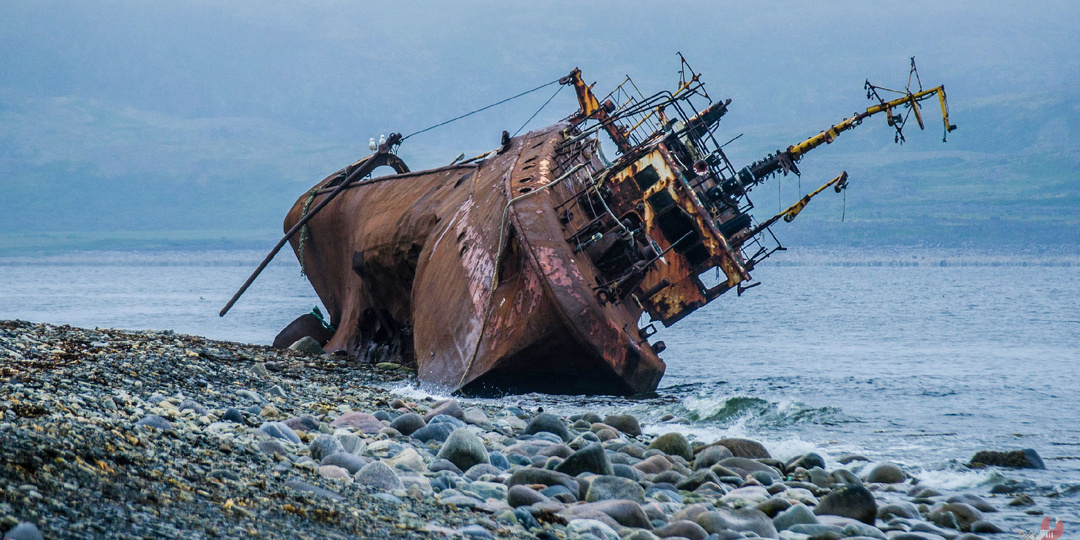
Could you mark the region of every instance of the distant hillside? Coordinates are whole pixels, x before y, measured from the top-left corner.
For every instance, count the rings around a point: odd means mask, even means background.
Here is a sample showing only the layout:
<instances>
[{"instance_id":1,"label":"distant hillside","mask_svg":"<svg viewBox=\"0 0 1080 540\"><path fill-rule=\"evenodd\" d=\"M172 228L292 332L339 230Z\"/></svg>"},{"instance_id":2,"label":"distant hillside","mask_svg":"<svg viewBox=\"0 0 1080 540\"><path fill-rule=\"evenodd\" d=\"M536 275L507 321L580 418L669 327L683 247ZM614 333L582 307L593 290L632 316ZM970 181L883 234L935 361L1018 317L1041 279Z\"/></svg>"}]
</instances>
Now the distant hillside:
<instances>
[{"instance_id":1,"label":"distant hillside","mask_svg":"<svg viewBox=\"0 0 1080 540\"><path fill-rule=\"evenodd\" d=\"M946 83L958 130L943 144L935 105L927 103L927 132L908 126L908 144L895 146L890 128L878 117L806 157L801 180L790 176L755 190L756 213L763 219L805 192L846 169L852 177L847 199L824 193L793 224L776 227L786 243L857 245L914 244L977 245L1080 242L1080 64L1079 3L1058 0L1018 9L1013 1L991 0L973 6L914 0L894 22L884 22L880 8L857 0L759 5L690 0L660 10L655 4L602 0L581 11L575 3L505 5L478 0L462 0L453 4L312 2L301 7L284 1L146 3L123 0L77 3L46 1L0 3L0 190L0 254L76 249L186 247L265 247L279 235L284 213L315 181L366 154L368 139L395 130L409 133L557 78L578 65L602 95L631 74L644 93L672 88L678 79L678 52L685 53L715 99L734 98L720 131L724 138L745 135L725 149L739 167L826 128L864 106L863 80L902 87L911 55L918 56L924 84ZM400 152L413 169L443 165L462 151L470 156L496 147L501 130L516 131L556 89L550 88L408 141ZM564 89L529 126L536 128L566 116L576 108L572 92Z\"/></svg>"}]
</instances>

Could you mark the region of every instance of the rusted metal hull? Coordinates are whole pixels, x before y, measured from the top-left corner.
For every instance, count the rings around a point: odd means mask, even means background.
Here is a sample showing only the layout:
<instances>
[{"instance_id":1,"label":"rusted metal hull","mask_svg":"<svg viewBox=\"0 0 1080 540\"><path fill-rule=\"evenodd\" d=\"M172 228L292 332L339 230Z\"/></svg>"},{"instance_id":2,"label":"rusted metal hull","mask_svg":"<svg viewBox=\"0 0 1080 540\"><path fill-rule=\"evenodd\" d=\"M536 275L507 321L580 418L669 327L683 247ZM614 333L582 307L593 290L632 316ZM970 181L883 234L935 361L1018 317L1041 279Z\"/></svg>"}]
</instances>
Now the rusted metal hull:
<instances>
[{"instance_id":1,"label":"rusted metal hull","mask_svg":"<svg viewBox=\"0 0 1080 540\"><path fill-rule=\"evenodd\" d=\"M474 393L521 392L631 394L655 390L666 366L637 329L642 309L633 303L600 302L594 291L597 275L588 258L567 241L567 223L561 222L555 208L583 187L572 177L555 184L557 171L568 169L573 163L556 165L558 145L565 140L563 124L512 139L502 152L482 162L393 176L393 181L358 184L347 189L310 221L302 258L308 278L328 310L336 332L323 349L346 352L372 360L415 361L421 381ZM310 197L303 195L285 219L286 230L298 222ZM317 186L327 186L341 175L335 173ZM596 158L585 153L575 159L583 163ZM300 237L290 240L299 258ZM314 200L328 192L322 188Z\"/></svg>"}]
</instances>

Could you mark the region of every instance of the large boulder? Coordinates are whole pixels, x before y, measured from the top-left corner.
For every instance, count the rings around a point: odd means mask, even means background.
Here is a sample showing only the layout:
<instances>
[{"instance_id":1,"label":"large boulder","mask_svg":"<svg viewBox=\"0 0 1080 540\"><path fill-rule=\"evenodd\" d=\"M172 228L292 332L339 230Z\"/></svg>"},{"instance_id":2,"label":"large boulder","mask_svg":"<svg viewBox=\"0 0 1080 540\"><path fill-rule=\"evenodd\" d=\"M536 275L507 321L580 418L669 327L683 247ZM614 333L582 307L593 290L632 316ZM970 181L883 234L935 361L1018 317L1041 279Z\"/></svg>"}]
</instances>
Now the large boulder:
<instances>
[{"instance_id":1,"label":"large boulder","mask_svg":"<svg viewBox=\"0 0 1080 540\"><path fill-rule=\"evenodd\" d=\"M833 491L821 499L813 512L818 515L835 515L852 518L868 524L873 525L877 515L877 506L876 501L872 493L861 485L846 485Z\"/></svg>"},{"instance_id":2,"label":"large boulder","mask_svg":"<svg viewBox=\"0 0 1080 540\"><path fill-rule=\"evenodd\" d=\"M488 463L488 453L481 440L466 428L458 428L453 431L443 444L436 458L448 460L460 469L464 471L479 463Z\"/></svg>"},{"instance_id":3,"label":"large boulder","mask_svg":"<svg viewBox=\"0 0 1080 540\"><path fill-rule=\"evenodd\" d=\"M1016 468L1046 469L1045 465L1036 451L1030 448L1026 449L1006 452L992 451L981 451L976 453L970 461L969 466L976 468L988 466L992 466Z\"/></svg>"},{"instance_id":4,"label":"large boulder","mask_svg":"<svg viewBox=\"0 0 1080 540\"><path fill-rule=\"evenodd\" d=\"M600 444L592 444L571 454L561 463L555 467L556 471L565 473L571 476L576 476L583 472L591 472L600 475L613 475L614 473L610 462L603 448Z\"/></svg>"},{"instance_id":5,"label":"large boulder","mask_svg":"<svg viewBox=\"0 0 1080 540\"><path fill-rule=\"evenodd\" d=\"M716 442L729 449L735 457L758 459L763 458L771 458L771 456L762 444L756 441L740 438L725 438Z\"/></svg>"}]
</instances>

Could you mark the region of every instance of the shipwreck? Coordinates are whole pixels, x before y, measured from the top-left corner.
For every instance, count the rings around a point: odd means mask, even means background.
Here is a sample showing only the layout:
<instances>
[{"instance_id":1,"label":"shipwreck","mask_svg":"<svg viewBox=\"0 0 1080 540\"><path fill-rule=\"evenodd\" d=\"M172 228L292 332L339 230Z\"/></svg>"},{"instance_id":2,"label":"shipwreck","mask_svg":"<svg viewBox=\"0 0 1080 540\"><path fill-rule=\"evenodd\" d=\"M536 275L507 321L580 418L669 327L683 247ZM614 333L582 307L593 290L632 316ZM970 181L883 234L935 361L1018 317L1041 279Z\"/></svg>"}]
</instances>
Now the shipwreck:
<instances>
[{"instance_id":1,"label":"shipwreck","mask_svg":"<svg viewBox=\"0 0 1080 540\"><path fill-rule=\"evenodd\" d=\"M415 365L420 380L468 393L630 394L655 391L665 371L664 342L653 339L658 323L669 327L728 291L752 288L751 271L763 260L783 248L770 229L780 218L790 222L814 196L831 186L838 194L848 183L844 172L774 217L758 222L751 215L750 191L775 174L800 174L797 164L805 154L882 112L902 142L904 124L913 116L923 128L920 102L935 97L939 100L946 134L952 130L943 86L922 90L913 61L906 89L897 91L865 83L870 107L817 134L738 169L730 162L715 134L732 100L712 100L696 72L683 61L677 89L644 96L629 77L605 98L598 98L576 69L554 83L575 90L580 109L559 123L515 137L504 131L499 147L476 157L429 170L413 171L394 152L404 139L395 133L373 148L374 153L326 177L298 199L285 218L285 237L221 312L222 316L287 240L329 314L328 326L299 319L278 338L285 345L308 334L328 352L344 352L367 361L390 361ZM605 155L598 135L608 136L616 150ZM382 166L394 170L389 175L373 175Z\"/></svg>"}]
</instances>

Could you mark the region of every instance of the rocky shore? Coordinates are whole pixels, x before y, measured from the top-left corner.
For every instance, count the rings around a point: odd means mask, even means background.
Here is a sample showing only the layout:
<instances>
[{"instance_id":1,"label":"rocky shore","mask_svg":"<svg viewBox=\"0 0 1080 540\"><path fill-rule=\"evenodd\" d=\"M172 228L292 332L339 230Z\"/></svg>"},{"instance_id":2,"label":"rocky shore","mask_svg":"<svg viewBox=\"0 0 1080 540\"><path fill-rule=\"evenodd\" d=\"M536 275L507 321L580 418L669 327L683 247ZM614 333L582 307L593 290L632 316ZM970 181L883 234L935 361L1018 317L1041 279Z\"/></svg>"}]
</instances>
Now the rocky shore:
<instances>
[{"instance_id":1,"label":"rocky shore","mask_svg":"<svg viewBox=\"0 0 1080 540\"><path fill-rule=\"evenodd\" d=\"M604 539L703 538L730 540L759 537L793 540L885 539L894 540L972 540L1002 532L994 517L998 505L1029 505L1024 495L988 501L970 493L948 496L918 484L898 466L849 455L827 471L825 461L813 452L782 462L752 440L689 441L680 434L645 435L634 416L584 413L564 418L536 410L452 400L407 400L387 390L387 383L413 377L409 371L392 365L359 366L342 357L215 341L169 333L100 330L0 321L0 529L6 538L260 537L265 538L427 537Z\"/></svg>"}]
</instances>

